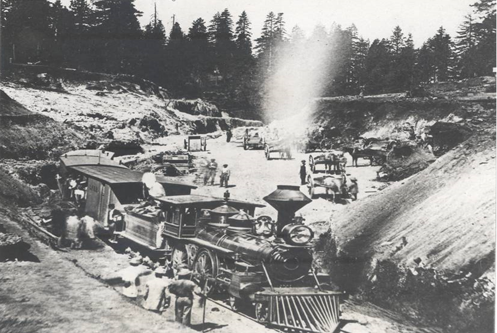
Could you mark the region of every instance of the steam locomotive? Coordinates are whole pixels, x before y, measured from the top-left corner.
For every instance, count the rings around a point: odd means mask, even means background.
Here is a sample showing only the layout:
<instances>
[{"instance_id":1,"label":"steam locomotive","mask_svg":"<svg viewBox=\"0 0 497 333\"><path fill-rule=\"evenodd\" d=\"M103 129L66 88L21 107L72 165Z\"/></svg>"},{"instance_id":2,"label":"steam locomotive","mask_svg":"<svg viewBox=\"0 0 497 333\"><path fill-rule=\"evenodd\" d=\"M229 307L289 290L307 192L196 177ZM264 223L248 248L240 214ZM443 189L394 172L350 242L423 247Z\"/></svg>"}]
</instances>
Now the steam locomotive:
<instances>
[{"instance_id":1,"label":"steam locomotive","mask_svg":"<svg viewBox=\"0 0 497 333\"><path fill-rule=\"evenodd\" d=\"M339 323L339 292L330 291L325 289L314 272L311 241L313 237L313 231L307 226L303 225L301 219L294 213L311 201L295 186L280 185L276 190L263 199L278 211L278 219L274 222L269 216L251 217L255 207L251 203L229 200L228 194L222 204L214 208L206 209L210 202L206 198L202 203L198 200L187 203L182 201L183 207L179 211L183 213L178 224L173 226L172 222L166 222L163 235L171 254L173 266L186 265L193 270L195 276L208 295L219 292L229 295L229 302L234 310L239 310L240 306L250 304L254 306L254 315L259 322L280 327L286 327L311 332L333 332ZM179 198L183 196L161 198L164 212L172 212L180 206ZM189 223L185 215L195 215L194 231L188 235L181 232Z\"/></svg>"}]
</instances>

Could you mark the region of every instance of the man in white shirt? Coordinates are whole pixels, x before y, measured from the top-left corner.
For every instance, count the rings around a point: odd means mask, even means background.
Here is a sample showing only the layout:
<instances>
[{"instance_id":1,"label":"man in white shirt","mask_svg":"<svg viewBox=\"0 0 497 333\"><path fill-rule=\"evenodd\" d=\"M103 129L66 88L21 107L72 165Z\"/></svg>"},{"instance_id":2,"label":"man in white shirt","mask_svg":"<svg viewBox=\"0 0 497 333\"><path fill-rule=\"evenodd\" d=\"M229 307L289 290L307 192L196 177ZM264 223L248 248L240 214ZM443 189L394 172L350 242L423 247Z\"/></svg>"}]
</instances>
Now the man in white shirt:
<instances>
[{"instance_id":1,"label":"man in white shirt","mask_svg":"<svg viewBox=\"0 0 497 333\"><path fill-rule=\"evenodd\" d=\"M228 164L224 164L222 170L221 169L220 182L220 187L223 187L223 183L226 188L228 187L228 183L230 176L230 169L228 168Z\"/></svg>"},{"instance_id":2,"label":"man in white shirt","mask_svg":"<svg viewBox=\"0 0 497 333\"><path fill-rule=\"evenodd\" d=\"M166 271L163 267L159 267L154 271L155 277L150 279L145 285L145 290L143 307L148 310L154 312L161 314L170 304L170 297L168 294L168 287L172 280L165 277Z\"/></svg>"}]
</instances>

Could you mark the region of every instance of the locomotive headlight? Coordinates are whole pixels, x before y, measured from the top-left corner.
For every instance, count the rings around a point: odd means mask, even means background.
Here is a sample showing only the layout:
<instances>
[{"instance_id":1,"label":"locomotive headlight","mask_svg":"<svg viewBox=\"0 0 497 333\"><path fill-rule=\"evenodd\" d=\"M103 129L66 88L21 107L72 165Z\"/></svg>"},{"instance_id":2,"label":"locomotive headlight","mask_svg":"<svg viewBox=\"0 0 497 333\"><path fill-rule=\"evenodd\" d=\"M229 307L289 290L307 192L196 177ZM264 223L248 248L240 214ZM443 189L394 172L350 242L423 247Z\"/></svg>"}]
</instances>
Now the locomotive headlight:
<instances>
[{"instance_id":1,"label":"locomotive headlight","mask_svg":"<svg viewBox=\"0 0 497 333\"><path fill-rule=\"evenodd\" d=\"M285 226L282 230L282 235L284 239L288 244L295 245L304 245L308 243L312 240L313 236L313 231L309 227L299 224L290 224Z\"/></svg>"}]
</instances>

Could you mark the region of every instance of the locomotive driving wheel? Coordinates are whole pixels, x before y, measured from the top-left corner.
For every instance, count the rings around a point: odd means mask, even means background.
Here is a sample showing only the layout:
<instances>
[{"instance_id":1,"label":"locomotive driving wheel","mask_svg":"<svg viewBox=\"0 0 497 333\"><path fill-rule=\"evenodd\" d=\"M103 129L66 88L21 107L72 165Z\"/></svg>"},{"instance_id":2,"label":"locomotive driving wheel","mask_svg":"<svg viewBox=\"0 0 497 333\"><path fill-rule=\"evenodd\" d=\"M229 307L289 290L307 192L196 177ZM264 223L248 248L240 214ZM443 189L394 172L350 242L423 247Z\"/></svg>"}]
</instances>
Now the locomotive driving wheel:
<instances>
[{"instance_id":1,"label":"locomotive driving wheel","mask_svg":"<svg viewBox=\"0 0 497 333\"><path fill-rule=\"evenodd\" d=\"M265 302L257 302L255 305L255 316L256 320L260 323L267 323L269 320L269 311L268 304Z\"/></svg>"},{"instance_id":2,"label":"locomotive driving wheel","mask_svg":"<svg viewBox=\"0 0 497 333\"><path fill-rule=\"evenodd\" d=\"M216 254L214 254L209 250L205 248L201 248L197 253L193 263L193 270L196 277L199 281L205 295L209 296L213 291L215 287L215 280L218 274L218 259Z\"/></svg>"}]
</instances>

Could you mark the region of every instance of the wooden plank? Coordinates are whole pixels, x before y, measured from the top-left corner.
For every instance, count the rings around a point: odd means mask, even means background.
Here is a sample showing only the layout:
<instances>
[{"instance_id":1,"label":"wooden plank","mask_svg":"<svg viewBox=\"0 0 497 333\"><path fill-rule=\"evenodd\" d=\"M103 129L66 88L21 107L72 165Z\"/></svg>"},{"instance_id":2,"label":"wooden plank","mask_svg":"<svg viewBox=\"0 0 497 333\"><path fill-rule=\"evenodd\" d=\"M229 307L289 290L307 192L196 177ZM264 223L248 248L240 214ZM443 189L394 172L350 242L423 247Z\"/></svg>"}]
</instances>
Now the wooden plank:
<instances>
[{"instance_id":1,"label":"wooden plank","mask_svg":"<svg viewBox=\"0 0 497 333\"><path fill-rule=\"evenodd\" d=\"M274 296L272 297L275 301L275 303L277 311L277 324L279 325L281 324L281 320L280 316L278 300L278 296Z\"/></svg>"},{"instance_id":2,"label":"wooden plank","mask_svg":"<svg viewBox=\"0 0 497 333\"><path fill-rule=\"evenodd\" d=\"M308 296L304 297L302 297L302 299L303 303L308 310L310 317L311 315L316 326L316 331L321 332L326 332L326 330L322 323L321 323L319 319L316 319L316 317L318 317L316 312L311 308L311 305L308 299Z\"/></svg>"},{"instance_id":3,"label":"wooden plank","mask_svg":"<svg viewBox=\"0 0 497 333\"><path fill-rule=\"evenodd\" d=\"M332 310L334 317L335 323L338 323L339 321L339 309L336 308L335 303L335 296L327 296L327 300L329 304L329 305Z\"/></svg>"},{"instance_id":4,"label":"wooden plank","mask_svg":"<svg viewBox=\"0 0 497 333\"><path fill-rule=\"evenodd\" d=\"M285 325L288 326L289 326L288 322L286 309L285 305L283 301L283 296L281 296L282 300L281 301L282 309L283 307L284 317ZM277 296L278 298L279 300L279 296Z\"/></svg>"},{"instance_id":5,"label":"wooden plank","mask_svg":"<svg viewBox=\"0 0 497 333\"><path fill-rule=\"evenodd\" d=\"M293 324L294 325L292 326L297 328L295 316L294 316L290 301L289 302L288 296L284 296L284 297L287 302L289 310Z\"/></svg>"},{"instance_id":6,"label":"wooden plank","mask_svg":"<svg viewBox=\"0 0 497 333\"><path fill-rule=\"evenodd\" d=\"M320 298L323 296L318 296L317 295L316 300L319 304L321 304L325 317L326 317L328 325L331 327L333 322L333 318L331 313L328 307L324 301Z\"/></svg>"},{"instance_id":7,"label":"wooden plank","mask_svg":"<svg viewBox=\"0 0 497 333\"><path fill-rule=\"evenodd\" d=\"M297 306L294 299L294 296L289 296L292 301L293 304L298 316L301 328L304 329L306 328L304 324L306 324L305 323L302 318L298 307Z\"/></svg>"},{"instance_id":8,"label":"wooden plank","mask_svg":"<svg viewBox=\"0 0 497 333\"><path fill-rule=\"evenodd\" d=\"M315 331L317 330L314 326L310 320L304 307L300 299L302 297L296 296L295 296L300 306L303 310L304 316L306 317L307 323L310 329Z\"/></svg>"},{"instance_id":9,"label":"wooden plank","mask_svg":"<svg viewBox=\"0 0 497 333\"><path fill-rule=\"evenodd\" d=\"M327 321L320 308L316 303L313 297L308 297L307 299L312 306L314 311L316 314L320 319L320 323L322 327L323 327L325 332L327 332L327 330L325 326L322 326L327 324Z\"/></svg>"}]
</instances>

